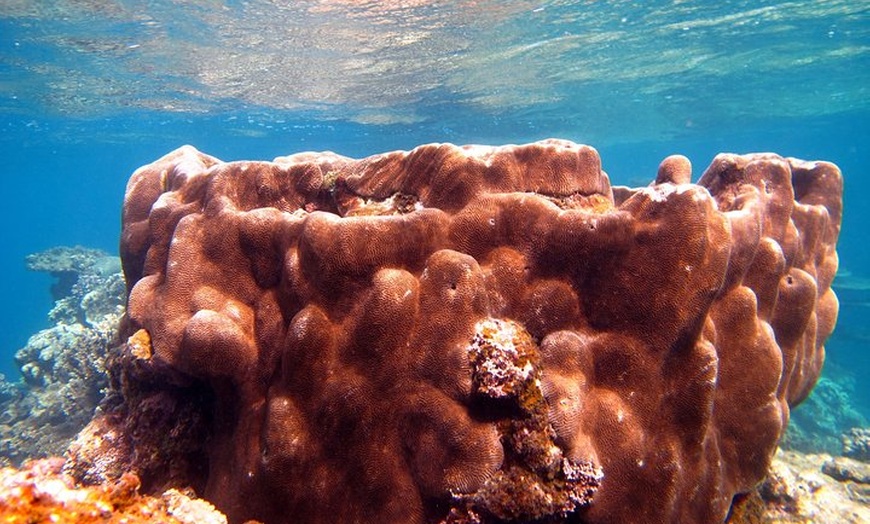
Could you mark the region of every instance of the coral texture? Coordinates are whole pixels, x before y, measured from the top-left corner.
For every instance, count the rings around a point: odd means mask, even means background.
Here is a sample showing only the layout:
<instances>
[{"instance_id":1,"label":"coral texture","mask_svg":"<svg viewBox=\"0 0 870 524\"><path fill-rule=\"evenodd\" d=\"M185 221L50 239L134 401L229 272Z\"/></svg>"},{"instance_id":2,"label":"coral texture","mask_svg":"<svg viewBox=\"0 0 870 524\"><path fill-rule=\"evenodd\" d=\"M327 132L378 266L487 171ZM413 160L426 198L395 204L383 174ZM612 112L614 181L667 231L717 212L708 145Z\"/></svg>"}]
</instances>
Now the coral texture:
<instances>
[{"instance_id":1,"label":"coral texture","mask_svg":"<svg viewBox=\"0 0 870 524\"><path fill-rule=\"evenodd\" d=\"M130 292L124 334L134 337L115 359L113 385L122 399L99 424L129 436L134 470L152 444L172 431L195 434L173 417L135 419L137 403L197 392L202 416L188 419L204 426L207 467L192 468L186 480L236 522L473 522L540 521L713 523L725 520L735 494L749 491L764 478L790 411L813 388L824 359L823 343L835 324L838 302L830 287L837 268L836 242L840 228L842 180L836 165L764 155L719 155L694 185L686 157L668 157L649 188L612 188L594 149L557 139L527 145L498 147L433 145L356 160L329 153L303 153L266 162L222 162L186 146L135 172L128 184L123 213L122 262Z\"/></svg>"},{"instance_id":2,"label":"coral texture","mask_svg":"<svg viewBox=\"0 0 870 524\"><path fill-rule=\"evenodd\" d=\"M167 490L160 499L138 494L139 480L134 474L125 473L116 482L93 488L75 486L72 479L61 472L63 459L55 458L27 462L20 470L9 468L0 469L0 519L6 524L25 524L49 522L59 524L100 524L104 523L135 524L161 523L166 524L226 524L227 518L206 501L194 499L177 490Z\"/></svg>"},{"instance_id":3,"label":"coral texture","mask_svg":"<svg viewBox=\"0 0 870 524\"><path fill-rule=\"evenodd\" d=\"M851 429L842 435L843 455L849 457L866 462L870 462L870 428L866 427L856 427Z\"/></svg>"},{"instance_id":4,"label":"coral texture","mask_svg":"<svg viewBox=\"0 0 870 524\"><path fill-rule=\"evenodd\" d=\"M126 292L119 258L97 250L78 247L59 247L27 256L28 269L49 272L57 279L52 288L56 302L48 317L54 325L31 336L26 345L14 356L22 376L21 381L0 383L3 392L0 396L0 465L19 465L24 459L61 454L76 435L90 420L108 384L104 364L110 346L117 344L118 324L124 312Z\"/></svg>"}]
</instances>

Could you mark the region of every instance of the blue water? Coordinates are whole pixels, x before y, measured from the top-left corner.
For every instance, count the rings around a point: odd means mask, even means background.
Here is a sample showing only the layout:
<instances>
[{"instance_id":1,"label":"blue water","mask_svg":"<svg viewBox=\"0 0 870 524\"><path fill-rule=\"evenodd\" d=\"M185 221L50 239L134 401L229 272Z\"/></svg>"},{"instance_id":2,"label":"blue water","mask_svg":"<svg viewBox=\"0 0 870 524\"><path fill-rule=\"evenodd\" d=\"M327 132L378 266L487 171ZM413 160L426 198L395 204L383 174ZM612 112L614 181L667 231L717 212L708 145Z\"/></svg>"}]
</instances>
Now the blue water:
<instances>
[{"instance_id":1,"label":"blue water","mask_svg":"<svg viewBox=\"0 0 870 524\"><path fill-rule=\"evenodd\" d=\"M4 196L0 216L4 234L0 265L0 372L17 377L12 356L35 331L48 326L50 276L26 271L24 256L57 245L82 245L116 252L124 187L132 171L186 142L223 160L266 159L305 150L329 150L356 157L433 142L501 144L559 137L596 146L615 184L640 185L650 182L661 159L674 152L688 155L698 176L717 152L765 151L838 163L846 177L845 219L839 246L842 274L836 283L841 302L840 322L828 345L828 362L857 378L856 405L870 406L870 359L870 254L868 250L870 123L870 1L756 2L575 1L381 2L305 1L283 8L264 1L204 2L192 7L169 1L137 2L21 1L0 4L0 153Z\"/></svg>"}]
</instances>

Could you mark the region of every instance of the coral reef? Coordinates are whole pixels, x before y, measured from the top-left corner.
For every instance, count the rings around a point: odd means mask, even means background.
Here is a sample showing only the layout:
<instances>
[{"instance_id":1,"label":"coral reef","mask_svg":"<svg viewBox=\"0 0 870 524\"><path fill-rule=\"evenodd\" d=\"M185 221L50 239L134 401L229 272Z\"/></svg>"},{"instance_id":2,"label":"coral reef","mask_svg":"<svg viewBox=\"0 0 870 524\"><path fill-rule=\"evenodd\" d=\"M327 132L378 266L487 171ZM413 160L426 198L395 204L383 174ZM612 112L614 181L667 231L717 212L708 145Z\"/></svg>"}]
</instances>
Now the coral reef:
<instances>
[{"instance_id":1,"label":"coral reef","mask_svg":"<svg viewBox=\"0 0 870 524\"><path fill-rule=\"evenodd\" d=\"M107 482L126 469L139 473L144 491L158 494L169 484L192 486L236 522L495 522L723 522L736 495L749 492L764 478L792 407L803 400L816 382L824 359L824 342L835 326L838 304L830 286L837 268L836 242L841 220L842 179L836 165L763 155L719 155L694 185L686 157L668 157L649 188L612 187L594 149L557 139L521 146L500 147L432 145L355 160L330 153L304 153L267 162L222 162L186 146L133 173L125 196L121 253L130 298L121 334L129 340L111 359L112 395L86 431L125 443L102 448L86 438L65 468L83 480Z\"/></svg>"},{"instance_id":2,"label":"coral reef","mask_svg":"<svg viewBox=\"0 0 870 524\"><path fill-rule=\"evenodd\" d=\"M57 313L52 312L51 317L57 316L69 320L68 314L64 316L63 311L71 312L74 318L79 313L83 295L101 286L100 277L106 278L121 272L120 260L116 257L97 249L92 249L79 246L70 247L60 246L26 256L26 267L32 271L46 272L57 278L52 287L52 296L58 302ZM74 293L73 289L78 283L79 291ZM69 305L59 305L67 301Z\"/></svg>"},{"instance_id":3,"label":"coral reef","mask_svg":"<svg viewBox=\"0 0 870 524\"><path fill-rule=\"evenodd\" d=\"M26 346L17 352L15 358L22 375L22 382L2 382L3 392L0 398L3 415L0 425L0 465L17 465L27 458L62 454L70 442L89 421L103 396L103 391L108 384L104 363L110 346L117 343L117 329L125 308L126 290L118 258L94 249L58 247L27 257L27 265L32 270L49 272L57 278L52 289L56 299L55 305L48 316L54 325L31 336Z\"/></svg>"},{"instance_id":4,"label":"coral reef","mask_svg":"<svg viewBox=\"0 0 870 524\"><path fill-rule=\"evenodd\" d=\"M793 411L786 433L781 443L782 448L810 453L818 453L839 454L843 450L841 436L851 428L864 426L869 423L856 408L854 382L841 374L834 378L822 376L805 402Z\"/></svg>"},{"instance_id":5,"label":"coral reef","mask_svg":"<svg viewBox=\"0 0 870 524\"><path fill-rule=\"evenodd\" d=\"M850 466L844 464L841 458L834 458L826 454L804 454L799 452L779 450L775 456L765 480L754 490L736 500L727 524L808 524L827 523L860 524L870 522L870 485L865 477L856 481L852 476Z\"/></svg>"},{"instance_id":6,"label":"coral reef","mask_svg":"<svg viewBox=\"0 0 870 524\"><path fill-rule=\"evenodd\" d=\"M49 458L26 463L21 470L7 467L0 469L0 519L7 524L25 524L43 522L62 524L93 524L106 523L145 524L158 522L164 524L226 524L227 519L210 504L202 500L193 498L177 490L167 490L160 498L138 495L139 481L135 475L128 473L122 474L116 482L98 487L76 487L72 479L61 472L63 458Z\"/></svg>"},{"instance_id":7,"label":"coral reef","mask_svg":"<svg viewBox=\"0 0 870 524\"><path fill-rule=\"evenodd\" d=\"M864 427L858 428L856 427L849 430L843 434L841 438L843 446L843 455L852 458L865 462L870 462L870 427Z\"/></svg>"},{"instance_id":8,"label":"coral reef","mask_svg":"<svg viewBox=\"0 0 870 524\"><path fill-rule=\"evenodd\" d=\"M134 465L138 476L151 493L159 493L174 487L188 487L201 494L206 486L200 481L207 472L209 460L203 447L209 436L206 432L211 423L204 408L214 402L208 391L194 384L182 385L184 381L170 370L143 365L151 356L150 339L143 329L129 338L124 351L112 353L107 361L111 382L108 396L101 405L102 412L83 429L65 453L68 458L63 470L81 482L89 485L110 484Z\"/></svg>"}]
</instances>

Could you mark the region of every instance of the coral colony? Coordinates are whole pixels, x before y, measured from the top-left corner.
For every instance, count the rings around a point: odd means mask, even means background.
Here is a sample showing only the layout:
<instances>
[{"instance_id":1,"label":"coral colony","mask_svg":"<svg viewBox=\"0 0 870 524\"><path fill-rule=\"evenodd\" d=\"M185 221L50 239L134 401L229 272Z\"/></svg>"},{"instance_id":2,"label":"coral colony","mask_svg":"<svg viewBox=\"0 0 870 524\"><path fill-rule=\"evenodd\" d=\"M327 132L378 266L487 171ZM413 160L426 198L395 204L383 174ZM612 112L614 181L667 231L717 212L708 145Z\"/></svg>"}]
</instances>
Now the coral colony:
<instances>
[{"instance_id":1,"label":"coral colony","mask_svg":"<svg viewBox=\"0 0 870 524\"><path fill-rule=\"evenodd\" d=\"M132 174L124 201L121 255L129 296L119 345L108 358L109 397L69 451L62 472L88 485L113 485L132 472L141 483L139 492L157 496L173 488L194 490L234 522L297 523L366 522L438 523L573 522L598 523L715 523L752 511L731 507L766 478L792 408L804 399L818 379L839 306L830 286L836 270L843 183L836 165L767 155L718 155L694 185L688 159L669 156L648 188L612 187L595 149L566 141L549 140L521 146L486 147L437 144L355 160L330 153L305 153L263 162L223 162L185 146Z\"/></svg>"}]
</instances>

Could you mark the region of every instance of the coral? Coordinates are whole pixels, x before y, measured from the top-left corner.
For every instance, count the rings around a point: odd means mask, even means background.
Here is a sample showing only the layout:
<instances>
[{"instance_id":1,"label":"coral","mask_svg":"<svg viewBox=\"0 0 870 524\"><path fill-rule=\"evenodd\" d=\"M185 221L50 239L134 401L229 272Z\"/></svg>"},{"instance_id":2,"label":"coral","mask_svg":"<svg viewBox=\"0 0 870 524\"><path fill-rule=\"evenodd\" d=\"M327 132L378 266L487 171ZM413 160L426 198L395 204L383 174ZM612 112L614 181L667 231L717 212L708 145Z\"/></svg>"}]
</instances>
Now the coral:
<instances>
[{"instance_id":1,"label":"coral","mask_svg":"<svg viewBox=\"0 0 870 524\"><path fill-rule=\"evenodd\" d=\"M841 373L834 377L822 376L805 402L793 411L788 428L781 444L782 448L812 453L824 452L830 454L839 454L842 449L842 435L853 427L866 425L867 421L857 410L855 404L855 384Z\"/></svg>"},{"instance_id":2,"label":"coral","mask_svg":"<svg viewBox=\"0 0 870 524\"><path fill-rule=\"evenodd\" d=\"M522 406L521 398L533 385L529 383L541 379L535 371L540 358L531 338L525 330L514 322L497 319L485 319L477 323L471 343L467 349L471 366L473 391L477 394L492 398L517 398Z\"/></svg>"},{"instance_id":3,"label":"coral","mask_svg":"<svg viewBox=\"0 0 870 524\"><path fill-rule=\"evenodd\" d=\"M870 465L847 457L835 457L823 463L822 471L829 476L840 481L853 481L862 484L866 484L870 485Z\"/></svg>"},{"instance_id":4,"label":"coral","mask_svg":"<svg viewBox=\"0 0 870 524\"><path fill-rule=\"evenodd\" d=\"M32 271L47 272L58 279L52 287L52 294L55 300L61 300L71 294L71 287L85 274L94 274L105 277L120 272L119 259L100 250L86 248L79 246L72 247L60 246L44 251L26 256L26 267Z\"/></svg>"},{"instance_id":5,"label":"coral","mask_svg":"<svg viewBox=\"0 0 870 524\"><path fill-rule=\"evenodd\" d=\"M157 493L171 484L192 486L236 522L499 522L723 522L736 495L749 492L764 478L792 407L805 399L818 378L839 305L830 286L837 268L836 242L841 220L842 177L835 165L766 155L719 155L694 185L687 158L668 157L650 187L612 188L594 148L552 139L523 146L486 147L437 144L355 160L330 153L303 153L266 162L223 162L186 146L135 172L127 185L120 250L130 298L122 335L131 339L111 358L112 398L92 423L96 433L125 439L123 454L103 460L99 447L70 457L69 471L108 481L124 462L141 477L144 490ZM175 450L170 434L185 435Z\"/></svg>"},{"instance_id":6,"label":"coral","mask_svg":"<svg viewBox=\"0 0 870 524\"><path fill-rule=\"evenodd\" d=\"M843 467L842 459L833 459L828 454L804 454L799 452L779 450L775 456L765 479L755 490L736 501L727 522L731 524L774 524L801 523L805 524L826 523L863 524L870 521L870 501L865 494L870 485L856 482L841 475L838 479L827 474L840 468L833 466L836 460Z\"/></svg>"},{"instance_id":7,"label":"coral","mask_svg":"<svg viewBox=\"0 0 870 524\"><path fill-rule=\"evenodd\" d=\"M83 483L92 485L109 484L134 465L138 476L149 492L158 493L176 486L187 486L202 492L208 460L202 445L208 437L204 432L210 421L206 420L203 407L213 402L205 389L195 383L179 386L182 381L169 370L155 369L148 364L152 351L148 335L141 329L128 339L123 351L113 353L107 361L112 382L109 395L101 405L102 411L78 435L66 452L68 459L63 471Z\"/></svg>"},{"instance_id":8,"label":"coral","mask_svg":"<svg viewBox=\"0 0 870 524\"><path fill-rule=\"evenodd\" d=\"M102 362L106 354L107 347L112 341L114 334L110 332L101 332L78 323L68 324L61 323L31 336L26 346L16 353L16 359L24 379L29 384L42 387L54 384L67 383L80 378L84 383L93 384L93 376L104 373ZM120 317L116 317L116 324Z\"/></svg>"},{"instance_id":9,"label":"coral","mask_svg":"<svg viewBox=\"0 0 870 524\"><path fill-rule=\"evenodd\" d=\"M842 435L843 455L861 461L870 463L870 428L866 427L860 428L855 427L849 430Z\"/></svg>"},{"instance_id":10,"label":"coral","mask_svg":"<svg viewBox=\"0 0 870 524\"><path fill-rule=\"evenodd\" d=\"M124 473L116 482L95 487L76 487L71 478L61 473L63 459L51 458L26 463L21 470L10 468L0 469L0 520L10 524L25 524L39 522L49 522L61 524L87 524L110 523L141 524L159 522L165 524L226 524L226 517L205 501L193 498L177 490L168 490L160 498L138 495L139 481L134 474Z\"/></svg>"},{"instance_id":11,"label":"coral","mask_svg":"<svg viewBox=\"0 0 870 524\"><path fill-rule=\"evenodd\" d=\"M494 414L507 408L513 415L496 423L504 450L503 466L474 493L452 493L457 504L445 522L458 522L490 517L499 521L531 521L557 516L564 517L580 507L590 504L602 478L601 470L589 461L582 460L578 463L566 457L554 441L556 435L549 422L547 404L541 389L540 352L525 329L513 321L487 318L477 323L471 343L467 349L471 367L473 395L481 396L484 403L492 399L509 399L509 403L490 409Z\"/></svg>"},{"instance_id":12,"label":"coral","mask_svg":"<svg viewBox=\"0 0 870 524\"><path fill-rule=\"evenodd\" d=\"M61 454L75 436L90 420L108 384L104 363L109 347L116 343L119 322L124 312L126 289L120 270L120 260L101 251L77 248L56 248L27 257L28 267L34 270L47 271L59 277L53 292L62 292L48 316L54 325L31 336L25 347L17 352L15 358L21 372L23 383L4 383L10 394L0 398L4 415L0 423L0 465L20 464L26 458Z\"/></svg>"},{"instance_id":13,"label":"coral","mask_svg":"<svg viewBox=\"0 0 870 524\"><path fill-rule=\"evenodd\" d=\"M87 272L96 265L104 268L106 264L98 262L110 256L101 250L87 248L80 246L59 246L44 251L28 255L25 259L27 268L32 271L47 272L56 276L66 273L77 275ZM108 265L116 267L107 273L112 273L121 268L115 262Z\"/></svg>"}]
</instances>

